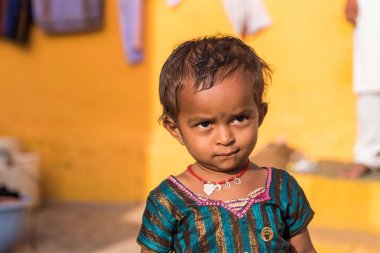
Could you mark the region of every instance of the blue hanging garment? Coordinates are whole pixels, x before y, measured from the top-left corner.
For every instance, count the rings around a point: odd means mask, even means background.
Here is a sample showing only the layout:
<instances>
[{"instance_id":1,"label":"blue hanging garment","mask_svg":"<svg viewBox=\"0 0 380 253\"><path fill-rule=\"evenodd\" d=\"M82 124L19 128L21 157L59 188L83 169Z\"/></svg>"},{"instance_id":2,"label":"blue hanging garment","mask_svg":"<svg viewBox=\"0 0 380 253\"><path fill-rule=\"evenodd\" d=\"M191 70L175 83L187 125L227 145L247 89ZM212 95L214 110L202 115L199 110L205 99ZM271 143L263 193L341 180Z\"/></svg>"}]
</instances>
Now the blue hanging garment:
<instances>
[{"instance_id":1,"label":"blue hanging garment","mask_svg":"<svg viewBox=\"0 0 380 253\"><path fill-rule=\"evenodd\" d=\"M31 0L0 0L0 36L19 43L27 43L29 39L30 29L32 21L31 16Z\"/></svg>"},{"instance_id":2,"label":"blue hanging garment","mask_svg":"<svg viewBox=\"0 0 380 253\"><path fill-rule=\"evenodd\" d=\"M143 41L142 37L143 29L142 20L143 0L119 0L119 11L121 34L123 43L124 53L128 63L132 64L136 64L142 62L144 54L143 53Z\"/></svg>"}]
</instances>

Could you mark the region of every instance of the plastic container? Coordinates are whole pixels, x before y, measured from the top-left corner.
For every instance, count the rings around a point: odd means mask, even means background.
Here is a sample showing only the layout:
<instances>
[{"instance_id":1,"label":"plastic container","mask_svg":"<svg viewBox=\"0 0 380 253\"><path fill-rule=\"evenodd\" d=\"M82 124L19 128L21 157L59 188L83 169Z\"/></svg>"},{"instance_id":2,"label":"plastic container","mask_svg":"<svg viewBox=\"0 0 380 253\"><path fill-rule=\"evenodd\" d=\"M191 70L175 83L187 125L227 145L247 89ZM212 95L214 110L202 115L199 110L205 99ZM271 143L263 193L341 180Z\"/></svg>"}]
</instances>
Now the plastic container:
<instances>
[{"instance_id":1,"label":"plastic container","mask_svg":"<svg viewBox=\"0 0 380 253\"><path fill-rule=\"evenodd\" d=\"M29 198L23 196L22 198L4 202L0 202L0 253L9 253L16 245L20 240L23 234L25 222L30 202Z\"/></svg>"}]
</instances>

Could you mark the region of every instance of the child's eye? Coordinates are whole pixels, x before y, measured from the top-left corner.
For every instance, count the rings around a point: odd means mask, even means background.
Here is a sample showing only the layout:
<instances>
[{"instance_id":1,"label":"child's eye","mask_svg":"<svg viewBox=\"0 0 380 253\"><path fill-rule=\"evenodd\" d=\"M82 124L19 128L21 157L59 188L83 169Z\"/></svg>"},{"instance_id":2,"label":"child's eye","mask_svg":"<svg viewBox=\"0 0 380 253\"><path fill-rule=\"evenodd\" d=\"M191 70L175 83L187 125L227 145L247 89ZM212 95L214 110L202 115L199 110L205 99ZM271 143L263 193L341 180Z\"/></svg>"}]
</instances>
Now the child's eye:
<instances>
[{"instance_id":1,"label":"child's eye","mask_svg":"<svg viewBox=\"0 0 380 253\"><path fill-rule=\"evenodd\" d=\"M212 122L206 121L199 123L196 125L200 128L206 128L210 127L211 123Z\"/></svg>"},{"instance_id":2,"label":"child's eye","mask_svg":"<svg viewBox=\"0 0 380 253\"><path fill-rule=\"evenodd\" d=\"M234 121L238 122L242 122L248 118L248 117L244 115L240 115L236 117L235 117Z\"/></svg>"}]
</instances>

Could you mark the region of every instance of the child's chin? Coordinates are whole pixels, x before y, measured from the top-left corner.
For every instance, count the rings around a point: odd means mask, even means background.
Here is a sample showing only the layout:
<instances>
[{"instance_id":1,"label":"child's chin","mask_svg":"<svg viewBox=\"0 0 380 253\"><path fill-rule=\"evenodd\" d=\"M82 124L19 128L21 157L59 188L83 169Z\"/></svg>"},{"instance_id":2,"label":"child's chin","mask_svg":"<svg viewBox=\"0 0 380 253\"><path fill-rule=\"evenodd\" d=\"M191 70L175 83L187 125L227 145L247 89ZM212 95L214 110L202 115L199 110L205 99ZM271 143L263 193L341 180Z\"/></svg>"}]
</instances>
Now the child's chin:
<instances>
[{"instance_id":1,"label":"child's chin","mask_svg":"<svg viewBox=\"0 0 380 253\"><path fill-rule=\"evenodd\" d=\"M233 157L229 157L217 158L217 160L216 167L220 168L220 169L225 171L236 170L237 168L245 165L248 159L249 158L242 160L242 159L238 157L232 156Z\"/></svg>"}]
</instances>

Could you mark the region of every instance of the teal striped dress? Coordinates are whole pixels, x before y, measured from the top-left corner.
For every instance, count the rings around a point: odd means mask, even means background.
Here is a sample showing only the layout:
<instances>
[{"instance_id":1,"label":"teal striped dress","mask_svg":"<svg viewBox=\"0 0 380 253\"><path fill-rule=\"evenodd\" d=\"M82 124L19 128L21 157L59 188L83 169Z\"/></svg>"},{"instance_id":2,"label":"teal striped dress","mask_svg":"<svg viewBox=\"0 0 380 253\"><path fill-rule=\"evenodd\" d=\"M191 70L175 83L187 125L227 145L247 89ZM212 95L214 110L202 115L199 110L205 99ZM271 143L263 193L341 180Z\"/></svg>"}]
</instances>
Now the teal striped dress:
<instances>
[{"instance_id":1,"label":"teal striped dress","mask_svg":"<svg viewBox=\"0 0 380 253\"><path fill-rule=\"evenodd\" d=\"M136 241L144 248L153 252L208 252L215 253L226 252L230 253L279 252L290 252L289 239L302 232L306 229L314 214L303 191L294 178L285 171L272 168L268 168L268 176L266 186L255 195L248 198L225 202L203 198L193 193L172 176L165 180L155 189L149 195L143 217L141 229Z\"/></svg>"}]
</instances>

